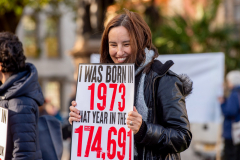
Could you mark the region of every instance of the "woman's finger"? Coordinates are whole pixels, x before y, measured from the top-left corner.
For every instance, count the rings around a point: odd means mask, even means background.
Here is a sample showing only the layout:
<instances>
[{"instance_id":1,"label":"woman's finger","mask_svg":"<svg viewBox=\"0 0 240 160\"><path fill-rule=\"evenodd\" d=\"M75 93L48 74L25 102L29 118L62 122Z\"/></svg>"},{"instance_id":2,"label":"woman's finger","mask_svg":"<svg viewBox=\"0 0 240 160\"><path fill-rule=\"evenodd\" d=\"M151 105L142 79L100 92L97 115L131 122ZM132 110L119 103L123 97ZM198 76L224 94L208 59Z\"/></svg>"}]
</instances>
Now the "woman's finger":
<instances>
[{"instance_id":1,"label":"woman's finger","mask_svg":"<svg viewBox=\"0 0 240 160\"><path fill-rule=\"evenodd\" d=\"M140 129L140 127L142 123L142 119L129 119L126 121L127 125L136 126L138 126Z\"/></svg>"},{"instance_id":2,"label":"woman's finger","mask_svg":"<svg viewBox=\"0 0 240 160\"><path fill-rule=\"evenodd\" d=\"M128 112L128 116L132 116L135 117L142 116L137 112L133 111L129 111L131 112Z\"/></svg>"},{"instance_id":3,"label":"woman's finger","mask_svg":"<svg viewBox=\"0 0 240 160\"><path fill-rule=\"evenodd\" d=\"M127 125L129 129L131 129L134 134L136 134L139 130L141 128L135 125L131 126L133 125Z\"/></svg>"},{"instance_id":4,"label":"woman's finger","mask_svg":"<svg viewBox=\"0 0 240 160\"><path fill-rule=\"evenodd\" d=\"M126 124L131 126L130 121L131 123L131 120L127 120L126 123Z\"/></svg>"},{"instance_id":5,"label":"woman's finger","mask_svg":"<svg viewBox=\"0 0 240 160\"><path fill-rule=\"evenodd\" d=\"M142 122L142 117L140 116L136 117L132 116L127 116L126 120L129 121L135 121Z\"/></svg>"},{"instance_id":6,"label":"woman's finger","mask_svg":"<svg viewBox=\"0 0 240 160\"><path fill-rule=\"evenodd\" d=\"M72 101L71 103L74 107L75 106L77 105L76 101Z\"/></svg>"},{"instance_id":7,"label":"woman's finger","mask_svg":"<svg viewBox=\"0 0 240 160\"><path fill-rule=\"evenodd\" d=\"M130 118L142 119L142 116L138 113L134 111L130 111L128 114L127 119Z\"/></svg>"},{"instance_id":8,"label":"woman's finger","mask_svg":"<svg viewBox=\"0 0 240 160\"><path fill-rule=\"evenodd\" d=\"M127 125L136 126L138 126L140 129L140 127L142 123L142 121L136 120L128 120L127 123Z\"/></svg>"},{"instance_id":9,"label":"woman's finger","mask_svg":"<svg viewBox=\"0 0 240 160\"><path fill-rule=\"evenodd\" d=\"M69 115L71 117L79 118L80 120L81 116L80 115L75 113L76 112L70 112Z\"/></svg>"},{"instance_id":10,"label":"woman's finger","mask_svg":"<svg viewBox=\"0 0 240 160\"><path fill-rule=\"evenodd\" d=\"M79 114L80 112L76 107L72 106L69 107L69 108L71 112L75 112L75 113Z\"/></svg>"},{"instance_id":11,"label":"woman's finger","mask_svg":"<svg viewBox=\"0 0 240 160\"><path fill-rule=\"evenodd\" d=\"M74 121L79 122L80 120L80 119L73 117L69 117L69 122L72 126L72 122Z\"/></svg>"},{"instance_id":12,"label":"woman's finger","mask_svg":"<svg viewBox=\"0 0 240 160\"><path fill-rule=\"evenodd\" d=\"M133 111L138 113L138 112L135 106L133 107Z\"/></svg>"}]
</instances>

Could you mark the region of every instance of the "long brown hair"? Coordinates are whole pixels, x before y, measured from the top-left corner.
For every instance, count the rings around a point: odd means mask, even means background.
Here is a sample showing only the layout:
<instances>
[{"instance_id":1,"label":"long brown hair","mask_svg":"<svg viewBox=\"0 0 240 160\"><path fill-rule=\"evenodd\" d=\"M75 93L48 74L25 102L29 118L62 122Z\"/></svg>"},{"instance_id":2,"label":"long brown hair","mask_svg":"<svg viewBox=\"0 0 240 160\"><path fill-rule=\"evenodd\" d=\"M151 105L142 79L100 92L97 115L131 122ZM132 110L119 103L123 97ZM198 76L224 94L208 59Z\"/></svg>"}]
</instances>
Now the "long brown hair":
<instances>
[{"instance_id":1,"label":"long brown hair","mask_svg":"<svg viewBox=\"0 0 240 160\"><path fill-rule=\"evenodd\" d=\"M140 66L143 61L145 60L146 54L144 51L145 48L151 49L155 51L155 55L154 55L153 59L158 56L158 53L156 49L153 45L152 42L152 38L151 31L149 27L142 17L136 13L129 11L125 9L125 14L120 14L114 17L107 25L103 33L101 42L100 57L100 62L103 63L114 63L111 58L109 54L109 48L108 35L110 30L115 27L121 26L125 27L128 31L130 38L131 54L132 55L128 58L127 63L134 63L137 65L135 66Z\"/></svg>"}]
</instances>

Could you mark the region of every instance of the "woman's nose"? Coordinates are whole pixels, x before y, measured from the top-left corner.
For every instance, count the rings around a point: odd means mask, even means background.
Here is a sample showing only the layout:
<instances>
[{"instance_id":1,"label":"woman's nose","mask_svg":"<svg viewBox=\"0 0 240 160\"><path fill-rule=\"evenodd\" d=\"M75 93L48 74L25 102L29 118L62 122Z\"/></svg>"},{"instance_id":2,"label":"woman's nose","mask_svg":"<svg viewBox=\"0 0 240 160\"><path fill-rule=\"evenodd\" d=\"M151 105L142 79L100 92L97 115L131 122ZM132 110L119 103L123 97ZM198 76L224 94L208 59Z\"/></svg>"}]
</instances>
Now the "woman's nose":
<instances>
[{"instance_id":1,"label":"woman's nose","mask_svg":"<svg viewBox=\"0 0 240 160\"><path fill-rule=\"evenodd\" d=\"M124 54L124 52L122 48L120 47L119 47L117 52L117 56L118 55L120 56Z\"/></svg>"}]
</instances>

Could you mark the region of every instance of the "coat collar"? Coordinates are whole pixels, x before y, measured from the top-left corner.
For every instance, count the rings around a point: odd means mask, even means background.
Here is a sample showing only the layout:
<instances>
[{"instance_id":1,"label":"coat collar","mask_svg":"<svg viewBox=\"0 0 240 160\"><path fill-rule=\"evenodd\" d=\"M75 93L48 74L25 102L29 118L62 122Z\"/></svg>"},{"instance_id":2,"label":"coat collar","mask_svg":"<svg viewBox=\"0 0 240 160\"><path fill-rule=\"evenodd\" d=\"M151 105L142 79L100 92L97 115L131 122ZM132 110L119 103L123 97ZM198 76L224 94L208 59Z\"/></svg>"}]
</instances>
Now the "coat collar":
<instances>
[{"instance_id":1,"label":"coat collar","mask_svg":"<svg viewBox=\"0 0 240 160\"><path fill-rule=\"evenodd\" d=\"M169 60L164 63L164 64L158 60L154 60L154 63L152 65L152 70L157 73L161 76L167 73L167 72L171 67L174 63L172 60Z\"/></svg>"}]
</instances>

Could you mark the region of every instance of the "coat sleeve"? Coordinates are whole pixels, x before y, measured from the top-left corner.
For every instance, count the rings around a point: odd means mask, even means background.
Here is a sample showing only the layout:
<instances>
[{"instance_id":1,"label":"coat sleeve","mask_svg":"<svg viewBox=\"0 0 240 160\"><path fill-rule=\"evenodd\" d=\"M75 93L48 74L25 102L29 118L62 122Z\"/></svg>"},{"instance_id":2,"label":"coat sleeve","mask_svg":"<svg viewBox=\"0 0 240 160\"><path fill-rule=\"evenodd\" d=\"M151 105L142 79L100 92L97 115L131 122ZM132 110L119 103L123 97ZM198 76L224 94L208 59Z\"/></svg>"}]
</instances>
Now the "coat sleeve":
<instances>
[{"instance_id":1,"label":"coat sleeve","mask_svg":"<svg viewBox=\"0 0 240 160\"><path fill-rule=\"evenodd\" d=\"M192 135L190 131L190 126L187 114L185 103L185 98L181 92L182 88L182 83L177 77L173 76L165 75L167 76L162 77L158 84L155 96L156 111L155 116L162 120L161 125L159 124L146 123L147 128L146 133L143 139L140 143L152 147L156 149L160 152L172 152L174 153L183 151L189 147L191 141Z\"/></svg>"},{"instance_id":2,"label":"coat sleeve","mask_svg":"<svg viewBox=\"0 0 240 160\"><path fill-rule=\"evenodd\" d=\"M239 106L238 97L238 93L236 92L232 92L229 97L221 106L222 112L225 117L233 117L237 115L238 114Z\"/></svg>"},{"instance_id":3,"label":"coat sleeve","mask_svg":"<svg viewBox=\"0 0 240 160\"><path fill-rule=\"evenodd\" d=\"M36 121L35 110L33 106L24 104L24 102L19 99L14 99L9 101L9 109L10 109L12 113L9 117L9 126L11 131L13 144L12 159L13 160L34 160L35 158L36 146L36 124L37 126Z\"/></svg>"}]
</instances>

